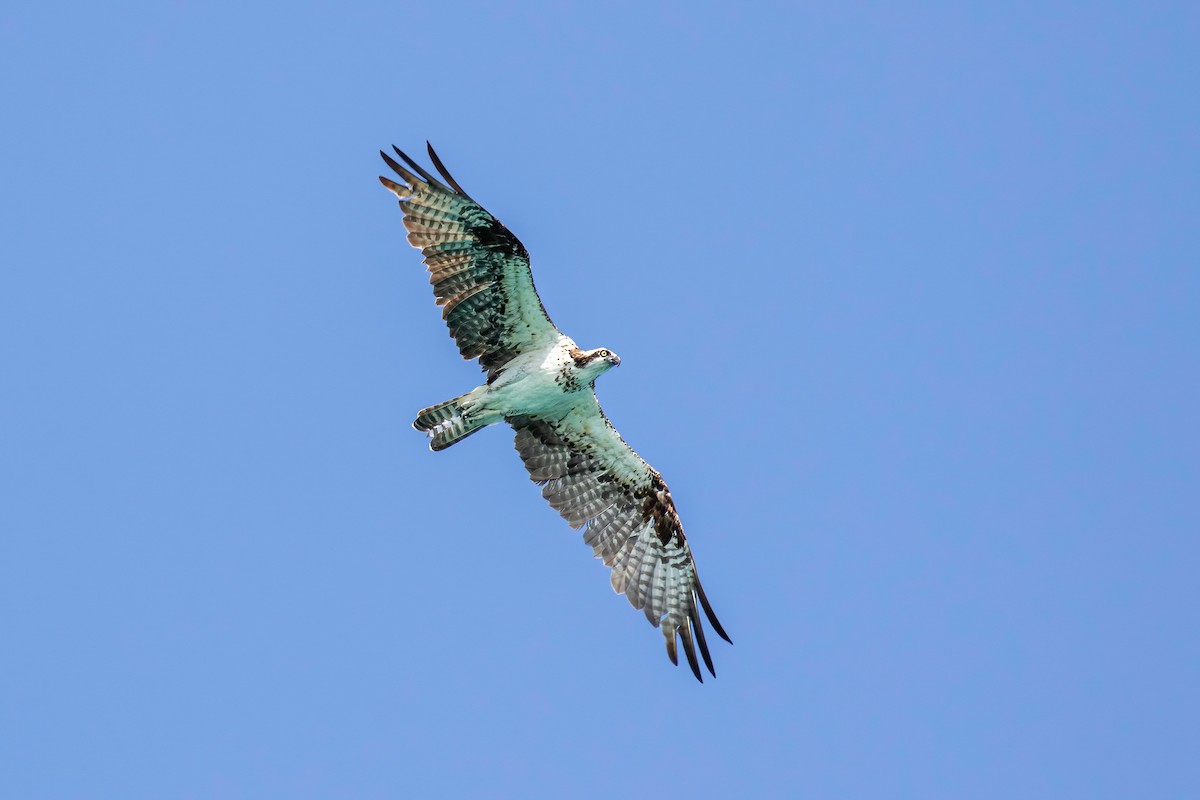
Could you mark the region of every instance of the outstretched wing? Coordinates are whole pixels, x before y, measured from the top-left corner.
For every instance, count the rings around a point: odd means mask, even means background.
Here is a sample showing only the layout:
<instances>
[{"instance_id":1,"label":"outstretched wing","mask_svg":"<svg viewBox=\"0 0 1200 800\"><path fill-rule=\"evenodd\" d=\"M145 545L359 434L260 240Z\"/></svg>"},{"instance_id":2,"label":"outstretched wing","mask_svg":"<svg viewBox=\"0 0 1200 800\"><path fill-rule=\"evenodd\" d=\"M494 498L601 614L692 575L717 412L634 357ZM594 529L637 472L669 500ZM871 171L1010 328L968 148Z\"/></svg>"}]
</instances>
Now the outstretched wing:
<instances>
[{"instance_id":1,"label":"outstretched wing","mask_svg":"<svg viewBox=\"0 0 1200 800\"><path fill-rule=\"evenodd\" d=\"M393 148L410 169L406 169L381 150L382 159L405 181L402 185L381 176L380 181L399 198L409 243L422 250L438 305L443 307L443 317L464 358L477 358L484 370L494 371L522 352L550 343L561 335L547 314L534 287L527 250L511 232L463 191L440 161L430 145L428 154L446 183L441 182L397 148Z\"/></svg>"},{"instance_id":2,"label":"outstretched wing","mask_svg":"<svg viewBox=\"0 0 1200 800\"><path fill-rule=\"evenodd\" d=\"M702 681L696 655L696 644L710 673L715 674L697 607L698 602L718 635L730 641L711 608L698 578L692 555L669 491L661 476L632 450L606 418L594 394L590 393L564 416L548 419L530 415L508 419L516 431L515 445L532 479L543 486L542 494L573 528L584 528L584 539L612 570L611 583L618 593L624 592L634 607L643 610L651 624L662 628L669 658L678 665L676 642L680 638L692 672Z\"/></svg>"}]
</instances>

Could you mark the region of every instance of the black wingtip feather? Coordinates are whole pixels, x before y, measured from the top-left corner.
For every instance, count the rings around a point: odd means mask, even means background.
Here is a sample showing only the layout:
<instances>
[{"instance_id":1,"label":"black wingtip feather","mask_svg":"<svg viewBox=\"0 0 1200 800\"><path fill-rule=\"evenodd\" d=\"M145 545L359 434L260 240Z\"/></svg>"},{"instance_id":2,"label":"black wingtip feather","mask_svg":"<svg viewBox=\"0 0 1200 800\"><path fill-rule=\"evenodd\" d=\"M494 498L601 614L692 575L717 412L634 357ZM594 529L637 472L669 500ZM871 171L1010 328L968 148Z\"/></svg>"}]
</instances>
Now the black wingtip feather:
<instances>
[{"instance_id":1,"label":"black wingtip feather","mask_svg":"<svg viewBox=\"0 0 1200 800\"><path fill-rule=\"evenodd\" d=\"M474 201L461 187L449 172L440 159L433 147L431 143L427 141L427 151L435 167L441 175L457 193L469 200Z\"/></svg>"},{"instance_id":2,"label":"black wingtip feather","mask_svg":"<svg viewBox=\"0 0 1200 800\"><path fill-rule=\"evenodd\" d=\"M397 147L393 144L393 149L400 158L414 170L429 184L447 191L451 190Z\"/></svg>"},{"instance_id":3,"label":"black wingtip feather","mask_svg":"<svg viewBox=\"0 0 1200 800\"><path fill-rule=\"evenodd\" d=\"M708 601L702 586L697 578L696 584L697 594L703 609L709 621L713 626L715 631L728 643L732 644L732 640L724 630L712 609Z\"/></svg>"},{"instance_id":4,"label":"black wingtip feather","mask_svg":"<svg viewBox=\"0 0 1200 800\"><path fill-rule=\"evenodd\" d=\"M689 665L694 675L699 682L703 683L703 678L698 663L691 628L689 621L685 619L678 629Z\"/></svg>"},{"instance_id":5,"label":"black wingtip feather","mask_svg":"<svg viewBox=\"0 0 1200 800\"><path fill-rule=\"evenodd\" d=\"M716 674L709 650L706 642L705 635L701 621L694 606L693 606L689 614L696 638L700 653L710 674L715 678Z\"/></svg>"},{"instance_id":6,"label":"black wingtip feather","mask_svg":"<svg viewBox=\"0 0 1200 800\"><path fill-rule=\"evenodd\" d=\"M412 184L417 182L417 177L403 167L382 150L380 150L380 155L390 168L403 178L407 183Z\"/></svg>"}]
</instances>

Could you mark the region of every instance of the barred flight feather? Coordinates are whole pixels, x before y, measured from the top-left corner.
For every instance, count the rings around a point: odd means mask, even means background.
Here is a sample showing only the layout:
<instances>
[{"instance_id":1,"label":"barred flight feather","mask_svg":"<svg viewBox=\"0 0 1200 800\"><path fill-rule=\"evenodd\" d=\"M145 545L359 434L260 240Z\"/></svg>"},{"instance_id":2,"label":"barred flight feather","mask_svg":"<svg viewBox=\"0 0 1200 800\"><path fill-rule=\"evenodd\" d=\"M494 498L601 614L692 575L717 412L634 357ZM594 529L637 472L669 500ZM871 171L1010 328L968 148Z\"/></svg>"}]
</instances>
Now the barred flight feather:
<instances>
[{"instance_id":1,"label":"barred flight feather","mask_svg":"<svg viewBox=\"0 0 1200 800\"><path fill-rule=\"evenodd\" d=\"M381 151L385 163L405 181L403 185L382 177L381 182L399 198L408 231L408 241L423 252L438 302L450 306L450 294L462 297L478 286L493 285L495 289L486 306L479 302L462 312L463 318L449 328L452 336L458 341L460 352L465 358L479 358L482 367L490 373L520 352L556 341L561 334L546 313L535 288L525 247L499 221L465 194L447 173L442 173L448 185L443 184L397 148L396 152L407 167ZM471 267L451 274L443 271L451 264Z\"/></svg>"},{"instance_id":2,"label":"barred flight feather","mask_svg":"<svg viewBox=\"0 0 1200 800\"><path fill-rule=\"evenodd\" d=\"M632 450L606 418L593 392L597 372L585 373L602 356L605 369L620 362L607 350L582 351L553 325L536 291L525 246L503 225L464 191L430 146L428 152L441 180L397 148L398 161L381 151L383 159L403 183L380 176L381 183L399 199L407 241L422 252L436 303L463 358L476 359L488 374L487 383L471 393L421 410L413 426L429 434L431 449L440 450L503 418L515 429L515 446L532 480L540 485L543 498L575 529L610 570L610 584L663 633L668 658L677 665L680 645L696 679L702 680L697 651L710 674L715 674L699 612L722 638L729 640L706 598L670 492L660 475ZM521 398L506 405L492 397ZM512 386L531 386L517 392Z\"/></svg>"},{"instance_id":3,"label":"barred flight feather","mask_svg":"<svg viewBox=\"0 0 1200 800\"><path fill-rule=\"evenodd\" d=\"M693 636L693 627L700 628L699 616L695 612L700 583L670 494L660 476L629 447L603 415L593 393L587 393L587 398L555 421L524 415L508 419L516 431L515 446L534 481L546 481L542 494L572 526L584 526L584 540L612 571L610 577L614 590L622 594L654 625L662 627L669 655L677 664L676 639L680 640L693 672L700 678L695 648L698 642L707 668L715 675L703 633ZM722 638L729 639L710 609L704 611ZM665 541L660 523L670 535Z\"/></svg>"}]
</instances>

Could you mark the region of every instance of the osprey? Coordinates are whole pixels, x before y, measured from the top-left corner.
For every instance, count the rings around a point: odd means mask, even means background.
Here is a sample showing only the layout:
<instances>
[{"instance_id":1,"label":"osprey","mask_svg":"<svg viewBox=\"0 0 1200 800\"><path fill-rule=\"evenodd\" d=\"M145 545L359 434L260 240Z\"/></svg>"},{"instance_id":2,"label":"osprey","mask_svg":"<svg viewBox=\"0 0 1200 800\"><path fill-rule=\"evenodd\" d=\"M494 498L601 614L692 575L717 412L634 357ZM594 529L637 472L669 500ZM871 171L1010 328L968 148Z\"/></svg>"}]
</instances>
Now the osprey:
<instances>
[{"instance_id":1,"label":"osprey","mask_svg":"<svg viewBox=\"0 0 1200 800\"><path fill-rule=\"evenodd\" d=\"M717 634L731 642L715 616L698 578L692 556L670 493L661 476L624 441L602 411L593 388L597 378L621 362L609 349L583 350L552 323L534 287L527 250L509 230L461 189L430 145L429 155L444 184L397 148L393 148L407 169L381 150L381 156L404 184L380 176L381 183L399 198L408 242L422 251L437 303L463 358L476 359L487 374L486 382L471 392L419 411L413 427L428 434L432 451L443 450L490 424L505 421L516 431L515 446L533 481L542 486L542 494L573 528L584 530L584 540L611 570L611 585L664 634L668 656L677 666L677 636L694 675L702 681L695 646L711 674L715 674L696 603L700 604Z\"/></svg>"}]
</instances>

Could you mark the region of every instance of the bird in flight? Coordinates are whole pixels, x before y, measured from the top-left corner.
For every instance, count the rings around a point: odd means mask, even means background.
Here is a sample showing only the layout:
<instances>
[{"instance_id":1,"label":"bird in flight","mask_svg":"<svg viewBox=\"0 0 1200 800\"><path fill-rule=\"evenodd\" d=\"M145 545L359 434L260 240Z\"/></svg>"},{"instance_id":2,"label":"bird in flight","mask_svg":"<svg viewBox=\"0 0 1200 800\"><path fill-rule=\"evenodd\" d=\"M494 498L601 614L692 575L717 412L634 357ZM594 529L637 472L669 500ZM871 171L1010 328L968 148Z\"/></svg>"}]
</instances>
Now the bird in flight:
<instances>
[{"instance_id":1,"label":"bird in flight","mask_svg":"<svg viewBox=\"0 0 1200 800\"><path fill-rule=\"evenodd\" d=\"M714 614L699 580L691 552L670 493L662 477L623 440L601 409L593 387L597 378L621 362L616 353L604 348L583 350L552 323L535 289L527 250L511 232L461 188L429 145L428 154L442 181L393 146L403 165L381 150L381 157L403 182L380 176L381 183L399 198L408 242L422 251L437 303L463 358L476 359L487 374L485 383L472 391L419 411L413 427L430 435L430 449L440 452L490 424L505 421L516 431L515 446L533 481L542 486L542 496L576 529L582 528L584 540L611 570L611 585L664 634L668 658L677 665L677 639L697 680L703 681L696 648L710 673L716 676L697 606L701 607L717 634L731 642Z\"/></svg>"}]
</instances>

